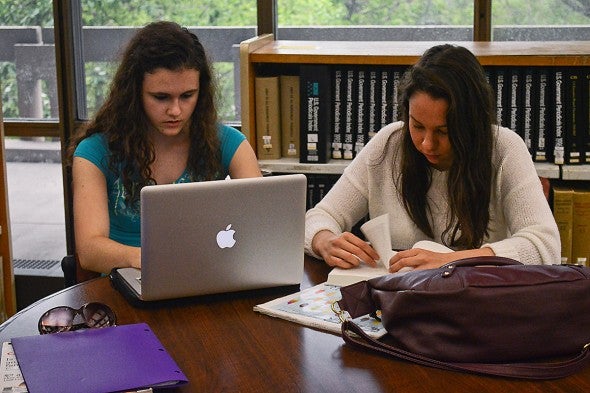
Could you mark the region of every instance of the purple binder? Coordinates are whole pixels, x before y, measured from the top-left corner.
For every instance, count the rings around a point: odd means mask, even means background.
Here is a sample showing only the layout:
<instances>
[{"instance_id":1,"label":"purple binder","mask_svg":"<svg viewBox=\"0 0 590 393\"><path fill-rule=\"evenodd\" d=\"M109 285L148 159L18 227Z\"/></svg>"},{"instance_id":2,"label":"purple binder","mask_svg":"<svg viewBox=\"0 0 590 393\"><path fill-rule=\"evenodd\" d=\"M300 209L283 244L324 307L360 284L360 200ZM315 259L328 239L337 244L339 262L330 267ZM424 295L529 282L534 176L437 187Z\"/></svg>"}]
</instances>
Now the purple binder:
<instances>
[{"instance_id":1,"label":"purple binder","mask_svg":"<svg viewBox=\"0 0 590 393\"><path fill-rule=\"evenodd\" d=\"M26 384L30 393L75 392L102 393L152 387L176 387L189 381L146 323L140 323L103 328L34 336L13 338L11 341Z\"/></svg>"}]
</instances>

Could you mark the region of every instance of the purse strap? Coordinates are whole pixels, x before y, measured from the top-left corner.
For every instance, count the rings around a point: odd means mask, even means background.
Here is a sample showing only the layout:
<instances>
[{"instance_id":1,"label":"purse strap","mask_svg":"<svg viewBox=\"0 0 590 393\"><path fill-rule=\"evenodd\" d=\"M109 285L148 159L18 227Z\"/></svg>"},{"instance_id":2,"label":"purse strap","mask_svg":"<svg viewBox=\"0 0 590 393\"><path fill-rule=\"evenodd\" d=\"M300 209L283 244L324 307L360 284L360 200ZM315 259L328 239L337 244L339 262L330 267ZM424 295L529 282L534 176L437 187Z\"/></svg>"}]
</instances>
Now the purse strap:
<instances>
[{"instance_id":1,"label":"purse strap","mask_svg":"<svg viewBox=\"0 0 590 393\"><path fill-rule=\"evenodd\" d=\"M507 377L538 380L563 378L579 371L590 362L590 344L586 344L578 355L568 359L553 363L515 363L507 364L473 363L460 363L439 361L392 346L375 339L366 334L359 326L350 320L344 320L342 324L342 336L345 342L353 346L379 352L395 358L413 362L419 364L446 370L458 371Z\"/></svg>"}]
</instances>

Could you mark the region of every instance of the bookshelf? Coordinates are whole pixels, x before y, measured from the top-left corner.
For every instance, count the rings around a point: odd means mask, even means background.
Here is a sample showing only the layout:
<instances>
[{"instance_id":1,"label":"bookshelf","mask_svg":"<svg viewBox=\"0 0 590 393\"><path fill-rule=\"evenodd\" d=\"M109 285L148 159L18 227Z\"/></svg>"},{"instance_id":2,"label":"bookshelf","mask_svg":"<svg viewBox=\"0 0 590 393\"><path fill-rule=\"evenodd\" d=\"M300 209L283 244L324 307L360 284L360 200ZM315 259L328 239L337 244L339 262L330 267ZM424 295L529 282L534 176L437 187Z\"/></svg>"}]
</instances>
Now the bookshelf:
<instances>
[{"instance_id":1,"label":"bookshelf","mask_svg":"<svg viewBox=\"0 0 590 393\"><path fill-rule=\"evenodd\" d=\"M259 69L279 71L301 64L364 65L413 65L427 49L442 42L423 41L419 42L393 41L358 42L352 41L309 41L275 40L271 34L265 34L243 41L240 45L240 50L242 117L242 130L252 145L256 148L254 80ZM465 41L452 43L466 47L476 55L483 66L590 66L590 52L587 42L570 41L558 42L481 42ZM294 158L283 158L276 160L261 160L260 164L263 169L275 172L292 172L316 174L341 174L349 161L343 160L331 160L325 164L298 163ZM539 176L552 179L575 180L590 180L590 165L559 165L539 162L535 164Z\"/></svg>"}]
</instances>

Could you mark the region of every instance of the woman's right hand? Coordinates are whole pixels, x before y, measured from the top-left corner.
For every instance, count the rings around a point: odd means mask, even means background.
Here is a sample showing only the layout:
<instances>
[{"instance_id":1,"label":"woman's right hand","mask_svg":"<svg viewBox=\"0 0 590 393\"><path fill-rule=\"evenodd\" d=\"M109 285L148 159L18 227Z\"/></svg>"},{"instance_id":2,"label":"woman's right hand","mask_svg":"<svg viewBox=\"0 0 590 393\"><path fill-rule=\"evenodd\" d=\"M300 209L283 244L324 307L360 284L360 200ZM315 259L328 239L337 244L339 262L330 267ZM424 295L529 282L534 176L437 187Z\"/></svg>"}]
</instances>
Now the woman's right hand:
<instances>
[{"instance_id":1,"label":"woman's right hand","mask_svg":"<svg viewBox=\"0 0 590 393\"><path fill-rule=\"evenodd\" d=\"M329 266L344 268L346 269L355 267L363 262L370 266L375 267L380 257L370 244L350 232L345 232L338 236L327 229L317 233L312 240L312 247L315 253L321 256Z\"/></svg>"}]
</instances>

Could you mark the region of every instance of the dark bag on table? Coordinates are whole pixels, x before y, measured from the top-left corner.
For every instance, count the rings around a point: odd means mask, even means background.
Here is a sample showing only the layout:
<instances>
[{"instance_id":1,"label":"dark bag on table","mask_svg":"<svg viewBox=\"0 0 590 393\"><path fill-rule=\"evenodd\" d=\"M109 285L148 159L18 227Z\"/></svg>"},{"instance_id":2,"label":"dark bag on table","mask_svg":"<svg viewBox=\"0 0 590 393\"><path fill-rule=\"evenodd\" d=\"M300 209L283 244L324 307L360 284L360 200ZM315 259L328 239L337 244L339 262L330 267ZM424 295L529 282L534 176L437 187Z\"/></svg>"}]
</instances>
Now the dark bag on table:
<instances>
[{"instance_id":1,"label":"dark bag on table","mask_svg":"<svg viewBox=\"0 0 590 393\"><path fill-rule=\"evenodd\" d=\"M340 288L343 297L338 303L341 310L346 310L353 318L380 310L383 325L388 333L388 340L392 345L370 338L349 319L342 324L342 336L348 344L377 351L393 357L443 369L530 379L551 379L564 377L580 370L590 362L590 268L571 265L524 265L511 259L498 257L477 257L456 261L437 269L417 270L401 275L387 275Z\"/></svg>"}]
</instances>

